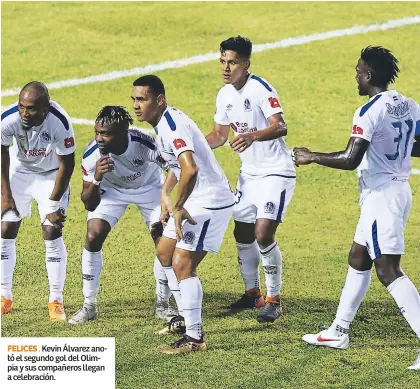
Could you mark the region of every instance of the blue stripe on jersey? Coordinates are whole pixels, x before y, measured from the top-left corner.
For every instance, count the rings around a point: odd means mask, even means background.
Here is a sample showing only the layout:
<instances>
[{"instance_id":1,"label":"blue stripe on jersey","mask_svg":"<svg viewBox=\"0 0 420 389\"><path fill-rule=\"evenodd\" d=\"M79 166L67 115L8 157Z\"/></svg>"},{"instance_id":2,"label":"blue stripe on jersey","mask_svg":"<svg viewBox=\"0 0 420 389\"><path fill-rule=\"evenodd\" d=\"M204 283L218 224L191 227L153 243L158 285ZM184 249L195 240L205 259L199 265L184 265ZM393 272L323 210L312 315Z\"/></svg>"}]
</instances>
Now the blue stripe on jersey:
<instances>
[{"instance_id":1,"label":"blue stripe on jersey","mask_svg":"<svg viewBox=\"0 0 420 389\"><path fill-rule=\"evenodd\" d=\"M60 120L66 129L67 130L69 130L69 124L67 118L60 112L54 107L52 106L50 106L50 112Z\"/></svg>"},{"instance_id":2,"label":"blue stripe on jersey","mask_svg":"<svg viewBox=\"0 0 420 389\"><path fill-rule=\"evenodd\" d=\"M171 130L174 131L176 130L176 125L171 116L169 112L170 111L166 111L164 115L168 123L168 126L169 124Z\"/></svg>"},{"instance_id":3,"label":"blue stripe on jersey","mask_svg":"<svg viewBox=\"0 0 420 389\"><path fill-rule=\"evenodd\" d=\"M420 120L416 122L415 132L415 136L420 136Z\"/></svg>"},{"instance_id":4,"label":"blue stripe on jersey","mask_svg":"<svg viewBox=\"0 0 420 389\"><path fill-rule=\"evenodd\" d=\"M203 248L205 236L207 232L210 221L210 219L209 219L204 222L203 227L201 231L200 235L196 249L196 252L200 252L203 251Z\"/></svg>"},{"instance_id":5,"label":"blue stripe on jersey","mask_svg":"<svg viewBox=\"0 0 420 389\"><path fill-rule=\"evenodd\" d=\"M284 209L285 201L286 189L281 192L280 202L277 216L276 221L277 221L281 222L282 214Z\"/></svg>"},{"instance_id":6,"label":"blue stripe on jersey","mask_svg":"<svg viewBox=\"0 0 420 389\"><path fill-rule=\"evenodd\" d=\"M152 150L156 150L156 148L154 144L148 140L137 136L131 135L131 139L132 141L141 143L147 147Z\"/></svg>"},{"instance_id":7,"label":"blue stripe on jersey","mask_svg":"<svg viewBox=\"0 0 420 389\"><path fill-rule=\"evenodd\" d=\"M252 75L251 78L256 80L260 82L269 92L272 92L272 89L268 83L263 80L259 77L254 75Z\"/></svg>"},{"instance_id":8,"label":"blue stripe on jersey","mask_svg":"<svg viewBox=\"0 0 420 389\"><path fill-rule=\"evenodd\" d=\"M94 146L93 146L85 152L82 158L84 159L88 157L90 155L97 149L98 149L98 145L96 142Z\"/></svg>"},{"instance_id":9,"label":"blue stripe on jersey","mask_svg":"<svg viewBox=\"0 0 420 389\"><path fill-rule=\"evenodd\" d=\"M362 108L359 115L362 117L376 101L382 97L382 95L377 95L374 99L362 107Z\"/></svg>"},{"instance_id":10,"label":"blue stripe on jersey","mask_svg":"<svg viewBox=\"0 0 420 389\"><path fill-rule=\"evenodd\" d=\"M378 239L377 234L377 222L376 219L372 225L372 237L375 259L381 257L381 251L379 247Z\"/></svg>"},{"instance_id":11,"label":"blue stripe on jersey","mask_svg":"<svg viewBox=\"0 0 420 389\"><path fill-rule=\"evenodd\" d=\"M5 118L14 113L18 111L18 105L15 106L6 111L1 114L1 120L5 119Z\"/></svg>"}]
</instances>

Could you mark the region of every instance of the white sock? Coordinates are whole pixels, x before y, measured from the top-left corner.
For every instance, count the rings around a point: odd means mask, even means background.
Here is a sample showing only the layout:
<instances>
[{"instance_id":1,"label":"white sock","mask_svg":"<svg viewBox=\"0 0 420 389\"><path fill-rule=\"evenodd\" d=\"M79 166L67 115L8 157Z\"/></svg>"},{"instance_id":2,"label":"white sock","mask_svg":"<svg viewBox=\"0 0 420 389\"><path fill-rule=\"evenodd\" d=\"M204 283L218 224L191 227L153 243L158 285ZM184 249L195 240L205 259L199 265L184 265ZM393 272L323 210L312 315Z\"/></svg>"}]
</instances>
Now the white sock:
<instances>
[{"instance_id":1,"label":"white sock","mask_svg":"<svg viewBox=\"0 0 420 389\"><path fill-rule=\"evenodd\" d=\"M171 294L171 291L168 285L168 280L165 271L158 258L155 257L153 270L155 278L156 284L156 295L158 300L168 302Z\"/></svg>"},{"instance_id":2,"label":"white sock","mask_svg":"<svg viewBox=\"0 0 420 389\"><path fill-rule=\"evenodd\" d=\"M1 238L1 296L2 296L9 300L12 300L12 288L13 276L16 263L16 239L5 239Z\"/></svg>"},{"instance_id":3,"label":"white sock","mask_svg":"<svg viewBox=\"0 0 420 389\"><path fill-rule=\"evenodd\" d=\"M260 250L262 257L262 262L265 275L266 286L267 290L267 297L275 297L279 295L281 287L282 279L282 257L281 252L276 241L269 246L265 248Z\"/></svg>"},{"instance_id":4,"label":"white sock","mask_svg":"<svg viewBox=\"0 0 420 389\"><path fill-rule=\"evenodd\" d=\"M84 248L82 255L82 272L83 286L84 304L97 304L97 296L99 289L99 280L103 265L102 250L98 252L90 252Z\"/></svg>"},{"instance_id":5,"label":"white sock","mask_svg":"<svg viewBox=\"0 0 420 389\"><path fill-rule=\"evenodd\" d=\"M365 271L359 271L349 266L345 284L342 291L339 305L337 310L336 317L334 321L327 331L336 337L349 332L350 325L355 316L360 305L370 285L372 269Z\"/></svg>"},{"instance_id":6,"label":"white sock","mask_svg":"<svg viewBox=\"0 0 420 389\"><path fill-rule=\"evenodd\" d=\"M413 330L419 339L420 337L420 298L419 293L410 279L405 275L398 278L391 283L387 288L388 292L391 294L398 306L401 312Z\"/></svg>"},{"instance_id":7,"label":"white sock","mask_svg":"<svg viewBox=\"0 0 420 389\"><path fill-rule=\"evenodd\" d=\"M49 283L50 293L49 298L49 302L57 301L61 303L63 302L63 292L66 275L67 253L65 245L62 236L54 240L44 240L46 251L46 265Z\"/></svg>"},{"instance_id":8,"label":"white sock","mask_svg":"<svg viewBox=\"0 0 420 389\"><path fill-rule=\"evenodd\" d=\"M203 292L200 280L197 276L182 280L178 283L181 291L183 310L183 314L185 321L186 331L186 335L198 340L200 340L202 336L202 327L201 314L202 308Z\"/></svg>"},{"instance_id":9,"label":"white sock","mask_svg":"<svg viewBox=\"0 0 420 389\"><path fill-rule=\"evenodd\" d=\"M168 267L163 267L164 270L168 281L168 285L175 299L177 306L179 314L179 315L183 316L183 309L180 289L179 284L172 266Z\"/></svg>"},{"instance_id":10,"label":"white sock","mask_svg":"<svg viewBox=\"0 0 420 389\"><path fill-rule=\"evenodd\" d=\"M238 262L240 267L240 271L244 282L246 291L252 289L260 287L259 268L260 258L260 254L257 242L255 241L250 244L245 244L236 242L238 253Z\"/></svg>"}]
</instances>

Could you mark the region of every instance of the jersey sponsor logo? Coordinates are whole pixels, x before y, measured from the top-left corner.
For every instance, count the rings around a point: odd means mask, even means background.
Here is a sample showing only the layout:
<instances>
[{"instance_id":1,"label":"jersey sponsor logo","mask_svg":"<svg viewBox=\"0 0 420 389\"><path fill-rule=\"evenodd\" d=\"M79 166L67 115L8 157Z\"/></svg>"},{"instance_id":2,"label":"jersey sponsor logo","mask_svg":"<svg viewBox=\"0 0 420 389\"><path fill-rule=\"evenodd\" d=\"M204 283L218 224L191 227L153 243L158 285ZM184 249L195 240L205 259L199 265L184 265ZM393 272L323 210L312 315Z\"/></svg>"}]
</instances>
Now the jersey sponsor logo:
<instances>
[{"instance_id":1,"label":"jersey sponsor logo","mask_svg":"<svg viewBox=\"0 0 420 389\"><path fill-rule=\"evenodd\" d=\"M188 231L184 233L183 237L183 241L187 244L192 244L194 242L195 238L195 233L192 231Z\"/></svg>"},{"instance_id":2,"label":"jersey sponsor logo","mask_svg":"<svg viewBox=\"0 0 420 389\"><path fill-rule=\"evenodd\" d=\"M186 147L186 143L183 139L177 138L179 139L175 139L173 142L174 145L177 150L181 148Z\"/></svg>"},{"instance_id":3,"label":"jersey sponsor logo","mask_svg":"<svg viewBox=\"0 0 420 389\"><path fill-rule=\"evenodd\" d=\"M133 165L138 167L143 165L144 163L145 162L141 159L139 159L135 158L134 160L133 158Z\"/></svg>"},{"instance_id":4,"label":"jersey sponsor logo","mask_svg":"<svg viewBox=\"0 0 420 389\"><path fill-rule=\"evenodd\" d=\"M275 210L275 206L273 202L267 202L264 207L264 213L269 213L273 214Z\"/></svg>"},{"instance_id":5,"label":"jersey sponsor logo","mask_svg":"<svg viewBox=\"0 0 420 389\"><path fill-rule=\"evenodd\" d=\"M23 151L26 156L42 156L46 157L47 156L46 152L46 148L43 148L37 149L36 148L31 150L26 150L24 149Z\"/></svg>"},{"instance_id":6,"label":"jersey sponsor logo","mask_svg":"<svg viewBox=\"0 0 420 389\"><path fill-rule=\"evenodd\" d=\"M45 132L41 132L41 137L42 141L47 142L47 143L50 142L51 138L50 134L44 131Z\"/></svg>"},{"instance_id":7,"label":"jersey sponsor logo","mask_svg":"<svg viewBox=\"0 0 420 389\"><path fill-rule=\"evenodd\" d=\"M250 100L247 97L244 101L244 111L247 112L252 111L251 106Z\"/></svg>"},{"instance_id":8,"label":"jersey sponsor logo","mask_svg":"<svg viewBox=\"0 0 420 389\"><path fill-rule=\"evenodd\" d=\"M64 144L66 148L70 148L74 146L75 144L74 139L73 137L69 137L64 139Z\"/></svg>"},{"instance_id":9,"label":"jersey sponsor logo","mask_svg":"<svg viewBox=\"0 0 420 389\"><path fill-rule=\"evenodd\" d=\"M121 179L125 181L129 181L128 182L136 180L136 179L142 175L141 171L136 173L132 175L126 176L121 176Z\"/></svg>"},{"instance_id":10,"label":"jersey sponsor logo","mask_svg":"<svg viewBox=\"0 0 420 389\"><path fill-rule=\"evenodd\" d=\"M358 125L354 125L352 129L352 134L359 135L363 135L364 132L362 128L357 126Z\"/></svg>"},{"instance_id":11,"label":"jersey sponsor logo","mask_svg":"<svg viewBox=\"0 0 420 389\"><path fill-rule=\"evenodd\" d=\"M279 108L280 106L280 104L277 98L273 97L269 97L268 99L270 103L270 106L273 108Z\"/></svg>"},{"instance_id":12,"label":"jersey sponsor logo","mask_svg":"<svg viewBox=\"0 0 420 389\"><path fill-rule=\"evenodd\" d=\"M250 128L248 125L248 123L234 122L236 123L231 123L230 125L234 132L239 133L257 132L257 128L256 127Z\"/></svg>"},{"instance_id":13,"label":"jersey sponsor logo","mask_svg":"<svg viewBox=\"0 0 420 389\"><path fill-rule=\"evenodd\" d=\"M395 106L388 103L386 103L387 111L389 115L396 117L400 117L405 115L409 110L409 106L408 101L405 101Z\"/></svg>"}]
</instances>

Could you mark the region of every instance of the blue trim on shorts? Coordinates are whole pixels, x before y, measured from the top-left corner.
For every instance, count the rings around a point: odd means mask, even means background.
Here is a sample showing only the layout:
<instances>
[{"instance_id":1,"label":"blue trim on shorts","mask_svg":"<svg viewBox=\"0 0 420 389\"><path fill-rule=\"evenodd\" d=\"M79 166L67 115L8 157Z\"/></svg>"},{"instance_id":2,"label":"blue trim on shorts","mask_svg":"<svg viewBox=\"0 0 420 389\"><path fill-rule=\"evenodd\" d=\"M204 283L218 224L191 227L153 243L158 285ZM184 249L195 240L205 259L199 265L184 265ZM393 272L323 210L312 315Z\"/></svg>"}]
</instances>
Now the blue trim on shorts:
<instances>
[{"instance_id":1,"label":"blue trim on shorts","mask_svg":"<svg viewBox=\"0 0 420 389\"><path fill-rule=\"evenodd\" d=\"M203 227L201 231L197 246L195 251L197 252L201 252L203 251L203 247L205 236L207 232L209 224L211 219L209 219L204 222Z\"/></svg>"},{"instance_id":2,"label":"blue trim on shorts","mask_svg":"<svg viewBox=\"0 0 420 389\"><path fill-rule=\"evenodd\" d=\"M285 203L286 188L281 192L280 203L277 216L276 221L280 222L282 221L281 218L283 211Z\"/></svg>"},{"instance_id":3,"label":"blue trim on shorts","mask_svg":"<svg viewBox=\"0 0 420 389\"><path fill-rule=\"evenodd\" d=\"M270 174L263 177L265 177L276 176L286 178L296 178L296 176L292 176L277 174Z\"/></svg>"},{"instance_id":4,"label":"blue trim on shorts","mask_svg":"<svg viewBox=\"0 0 420 389\"><path fill-rule=\"evenodd\" d=\"M233 203L233 204L227 206L216 208L210 208L202 207L208 210L220 210L232 207L237 203Z\"/></svg>"},{"instance_id":5,"label":"blue trim on shorts","mask_svg":"<svg viewBox=\"0 0 420 389\"><path fill-rule=\"evenodd\" d=\"M375 256L375 260L376 259L382 256L379 246L377 235L377 222L376 219L372 225L372 233L373 247Z\"/></svg>"}]
</instances>

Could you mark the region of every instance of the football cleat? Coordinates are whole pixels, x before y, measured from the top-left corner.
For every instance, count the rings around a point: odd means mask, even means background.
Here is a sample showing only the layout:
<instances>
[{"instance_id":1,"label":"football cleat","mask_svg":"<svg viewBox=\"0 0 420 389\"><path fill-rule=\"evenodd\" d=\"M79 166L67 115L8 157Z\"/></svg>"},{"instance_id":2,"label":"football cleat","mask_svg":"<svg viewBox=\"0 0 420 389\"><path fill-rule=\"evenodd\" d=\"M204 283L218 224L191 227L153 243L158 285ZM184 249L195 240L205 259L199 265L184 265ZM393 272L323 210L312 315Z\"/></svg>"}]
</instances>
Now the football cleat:
<instances>
[{"instance_id":1,"label":"football cleat","mask_svg":"<svg viewBox=\"0 0 420 389\"><path fill-rule=\"evenodd\" d=\"M231 304L229 307L231 310L248 309L263 307L265 303L265 302L262 296L251 295L244 293L239 300Z\"/></svg>"},{"instance_id":2,"label":"football cleat","mask_svg":"<svg viewBox=\"0 0 420 389\"><path fill-rule=\"evenodd\" d=\"M54 300L54 301L48 304L49 320L55 322L61 322L66 320L66 315L64 311L64 308L63 303L61 303L56 300Z\"/></svg>"},{"instance_id":3,"label":"football cleat","mask_svg":"<svg viewBox=\"0 0 420 389\"><path fill-rule=\"evenodd\" d=\"M178 312L177 310L170 301L166 301L160 300L157 299L155 305L155 317L169 322L173 317L178 316Z\"/></svg>"},{"instance_id":4,"label":"football cleat","mask_svg":"<svg viewBox=\"0 0 420 389\"><path fill-rule=\"evenodd\" d=\"M8 313L12 310L13 302L13 301L8 299L3 296L1 296L1 314L3 315Z\"/></svg>"},{"instance_id":5,"label":"football cleat","mask_svg":"<svg viewBox=\"0 0 420 389\"><path fill-rule=\"evenodd\" d=\"M98 317L98 312L97 305L95 304L84 304L82 308L78 311L75 314L68 322L70 324L81 324L90 321L96 320Z\"/></svg>"},{"instance_id":6,"label":"football cleat","mask_svg":"<svg viewBox=\"0 0 420 389\"><path fill-rule=\"evenodd\" d=\"M167 326L166 326L154 334L160 335L175 334L179 334L184 335L186 332L185 322L183 316L178 315L171 318Z\"/></svg>"},{"instance_id":7,"label":"football cleat","mask_svg":"<svg viewBox=\"0 0 420 389\"><path fill-rule=\"evenodd\" d=\"M323 330L317 334L307 334L302 337L303 341L312 345L319 346L324 346L339 349L347 349L349 346L349 334L343 334L339 336L334 336L329 334L327 330Z\"/></svg>"},{"instance_id":8,"label":"football cleat","mask_svg":"<svg viewBox=\"0 0 420 389\"><path fill-rule=\"evenodd\" d=\"M169 346L162 349L160 351L165 354L180 354L201 351L205 351L207 348L206 344L203 339L203 337L199 340L194 339L186 335L183 336L183 337L174 343Z\"/></svg>"},{"instance_id":9,"label":"football cleat","mask_svg":"<svg viewBox=\"0 0 420 389\"><path fill-rule=\"evenodd\" d=\"M418 350L417 353L417 358L415 362L410 366L407 368L410 370L420 370L420 350Z\"/></svg>"},{"instance_id":10,"label":"football cleat","mask_svg":"<svg viewBox=\"0 0 420 389\"><path fill-rule=\"evenodd\" d=\"M264 306L260 311L257 317L257 321L261 323L268 322L274 322L281 315L282 311L280 300L276 301L278 302L266 302Z\"/></svg>"}]
</instances>

